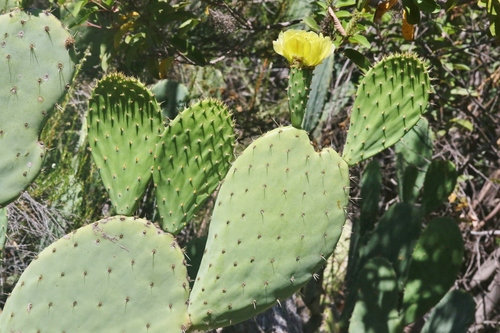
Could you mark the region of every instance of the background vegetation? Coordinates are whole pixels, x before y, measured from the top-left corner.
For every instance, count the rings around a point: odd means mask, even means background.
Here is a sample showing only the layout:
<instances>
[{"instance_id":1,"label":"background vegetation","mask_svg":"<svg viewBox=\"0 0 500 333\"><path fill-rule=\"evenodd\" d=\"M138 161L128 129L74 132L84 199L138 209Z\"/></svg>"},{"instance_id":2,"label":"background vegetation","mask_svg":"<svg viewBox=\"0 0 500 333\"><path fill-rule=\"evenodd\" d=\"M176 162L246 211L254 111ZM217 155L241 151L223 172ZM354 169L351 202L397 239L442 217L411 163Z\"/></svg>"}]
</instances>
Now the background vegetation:
<instances>
[{"instance_id":1,"label":"background vegetation","mask_svg":"<svg viewBox=\"0 0 500 333\"><path fill-rule=\"evenodd\" d=\"M60 108L45 127L42 139L51 150L41 175L25 194L9 207L10 218L0 274L0 308L23 270L41 249L71 230L111 214L109 202L87 149L84 115L92 86L107 72L119 71L138 78L149 86L166 77L176 87L175 94L168 98L174 109L202 97L216 97L225 102L234 113L237 128L238 152L261 133L288 122L286 92L288 64L272 50L272 42L281 31L289 27L318 29L335 40L337 47L324 84L328 87L326 95L319 99L318 122L310 138L318 148L332 146L338 151L342 150L356 83L363 72L363 64L372 63L391 53L411 50L427 62L433 79L434 89L426 116L434 133L434 156L454 162L459 174L459 180L447 204L434 214L441 216L449 216L459 221L466 245L466 256L455 286L469 291L475 296L478 310L472 332L497 332L500 327L500 152L500 51L495 33L497 19L495 8L499 2L449 0L431 13L423 13L413 41L402 38L400 6L396 5L375 24L373 11L357 12L355 1L255 0L228 1L94 0L67 1L34 1L29 6L48 9L59 17L74 35L82 66L64 108ZM337 312L343 305L342 285L346 256L342 249L344 242L328 268L334 273L304 289L303 294L287 302L283 310L273 309L262 316L283 317L288 324L282 331L330 331ZM377 158L382 164L384 185L379 214L398 199L394 150L390 150ZM211 201L178 237L181 244L206 233ZM360 165L354 173L350 212L354 218L359 214L359 176L365 165ZM269 331L269 326L258 320L223 329L227 332L258 330ZM136 214L154 220L153 197L147 195ZM342 37L327 11L330 5L348 34ZM419 332L417 325L408 331Z\"/></svg>"}]
</instances>

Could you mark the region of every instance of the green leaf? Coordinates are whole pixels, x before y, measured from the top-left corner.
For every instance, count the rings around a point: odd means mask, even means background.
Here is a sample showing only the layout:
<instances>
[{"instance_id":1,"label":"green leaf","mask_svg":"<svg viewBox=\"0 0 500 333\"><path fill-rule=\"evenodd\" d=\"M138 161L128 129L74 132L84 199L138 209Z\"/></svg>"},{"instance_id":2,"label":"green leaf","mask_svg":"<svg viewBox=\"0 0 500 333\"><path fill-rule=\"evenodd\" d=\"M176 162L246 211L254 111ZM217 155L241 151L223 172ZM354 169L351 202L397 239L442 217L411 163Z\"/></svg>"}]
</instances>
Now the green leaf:
<instances>
[{"instance_id":1,"label":"green leaf","mask_svg":"<svg viewBox=\"0 0 500 333\"><path fill-rule=\"evenodd\" d=\"M430 13L437 13L441 8L436 2L435 0L417 0L417 5L419 9L423 12Z\"/></svg>"},{"instance_id":2,"label":"green leaf","mask_svg":"<svg viewBox=\"0 0 500 333\"><path fill-rule=\"evenodd\" d=\"M187 58L192 61L196 64L201 66L205 65L207 61L198 49L194 46L187 40L180 38L176 36L171 39L172 45L183 55Z\"/></svg>"},{"instance_id":3,"label":"green leaf","mask_svg":"<svg viewBox=\"0 0 500 333\"><path fill-rule=\"evenodd\" d=\"M308 27L317 32L318 31L320 31L320 28L317 23L314 19L315 18L309 17L305 17L302 21L302 23L306 24Z\"/></svg>"},{"instance_id":4,"label":"green leaf","mask_svg":"<svg viewBox=\"0 0 500 333\"><path fill-rule=\"evenodd\" d=\"M419 24L420 22L420 12L419 7L415 0L403 0L403 6L406 11L407 15L406 17L409 24Z\"/></svg>"},{"instance_id":5,"label":"green leaf","mask_svg":"<svg viewBox=\"0 0 500 333\"><path fill-rule=\"evenodd\" d=\"M348 11L344 10L340 10L336 12L335 11L335 16L336 15L338 19L345 18L349 18L353 15Z\"/></svg>"},{"instance_id":6,"label":"green leaf","mask_svg":"<svg viewBox=\"0 0 500 333\"><path fill-rule=\"evenodd\" d=\"M361 12L366 6L367 8L368 2L368 0L356 0L356 9Z\"/></svg>"},{"instance_id":7,"label":"green leaf","mask_svg":"<svg viewBox=\"0 0 500 333\"><path fill-rule=\"evenodd\" d=\"M81 0L83 1L78 1L75 5L72 11L73 16L77 17L80 12L81 8L86 5L88 1L86 0Z\"/></svg>"},{"instance_id":8,"label":"green leaf","mask_svg":"<svg viewBox=\"0 0 500 333\"><path fill-rule=\"evenodd\" d=\"M453 68L457 70L460 70L471 71L471 68L468 66L464 64L453 64Z\"/></svg>"},{"instance_id":9,"label":"green leaf","mask_svg":"<svg viewBox=\"0 0 500 333\"><path fill-rule=\"evenodd\" d=\"M471 132L472 132L474 128L473 124L469 121L464 119L454 118L449 121L452 123L454 123L467 130Z\"/></svg>"},{"instance_id":10,"label":"green leaf","mask_svg":"<svg viewBox=\"0 0 500 333\"><path fill-rule=\"evenodd\" d=\"M363 54L356 50L350 48L346 48L343 52L346 57L348 58L355 64L364 72L368 71L371 65L369 61Z\"/></svg>"},{"instance_id":11,"label":"green leaf","mask_svg":"<svg viewBox=\"0 0 500 333\"><path fill-rule=\"evenodd\" d=\"M353 43L354 44L359 44L367 48L370 48L371 46L370 42L368 40L365 36L360 35L356 35L349 38L349 42Z\"/></svg>"}]
</instances>

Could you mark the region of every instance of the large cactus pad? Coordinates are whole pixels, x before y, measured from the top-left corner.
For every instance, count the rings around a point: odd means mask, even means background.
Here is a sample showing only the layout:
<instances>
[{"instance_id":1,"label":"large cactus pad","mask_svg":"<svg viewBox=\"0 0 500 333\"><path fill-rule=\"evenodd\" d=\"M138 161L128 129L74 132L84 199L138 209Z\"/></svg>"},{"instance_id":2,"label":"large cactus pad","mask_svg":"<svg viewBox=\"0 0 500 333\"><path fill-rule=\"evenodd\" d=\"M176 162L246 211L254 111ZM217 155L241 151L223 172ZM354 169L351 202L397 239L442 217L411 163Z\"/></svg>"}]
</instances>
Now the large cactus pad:
<instances>
[{"instance_id":1,"label":"large cactus pad","mask_svg":"<svg viewBox=\"0 0 500 333\"><path fill-rule=\"evenodd\" d=\"M229 325L251 317L292 295L312 277L333 251L340 236L345 219L344 208L347 204L349 179L347 165L332 148L316 153L310 143L306 132L292 127L275 129L253 142L233 164L219 192L211 222L205 253L190 298L189 312L194 328L199 329Z\"/></svg>"},{"instance_id":2,"label":"large cactus pad","mask_svg":"<svg viewBox=\"0 0 500 333\"><path fill-rule=\"evenodd\" d=\"M410 130L417 122L427 107L430 82L426 67L418 58L410 54L388 56L368 71L359 85L356 98L352 108L350 127L342 156L349 165L353 165L378 153L394 144Z\"/></svg>"},{"instance_id":3,"label":"large cactus pad","mask_svg":"<svg viewBox=\"0 0 500 333\"><path fill-rule=\"evenodd\" d=\"M73 76L75 68L72 58L74 41L72 36L64 29L59 21L50 13L37 11L28 13L17 10L0 16L0 129L0 207L15 199L35 178L40 170L45 156L45 148L38 138L44 124L56 104L65 93Z\"/></svg>"},{"instance_id":4,"label":"large cactus pad","mask_svg":"<svg viewBox=\"0 0 500 333\"><path fill-rule=\"evenodd\" d=\"M128 332L132 333L141 332L147 333L160 332L183 332L189 325L186 302L188 298L189 288L183 253L171 235L163 232L148 221L121 216L99 221L79 229L57 241L44 250L29 266L22 275L7 303L0 318L0 331L5 332Z\"/></svg>"}]
</instances>

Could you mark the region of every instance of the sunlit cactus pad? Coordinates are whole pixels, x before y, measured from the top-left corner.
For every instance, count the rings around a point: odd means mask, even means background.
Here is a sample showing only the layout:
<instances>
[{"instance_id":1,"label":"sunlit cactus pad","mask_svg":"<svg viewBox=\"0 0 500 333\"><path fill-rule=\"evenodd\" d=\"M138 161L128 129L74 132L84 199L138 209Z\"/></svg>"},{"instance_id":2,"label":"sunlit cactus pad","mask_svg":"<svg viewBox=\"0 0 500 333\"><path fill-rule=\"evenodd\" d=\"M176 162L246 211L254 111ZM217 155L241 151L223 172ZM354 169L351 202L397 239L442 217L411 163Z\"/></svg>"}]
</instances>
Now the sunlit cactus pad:
<instances>
[{"instance_id":1,"label":"sunlit cactus pad","mask_svg":"<svg viewBox=\"0 0 500 333\"><path fill-rule=\"evenodd\" d=\"M427 106L430 87L430 81L426 67L421 60L411 54L401 54L399 55L392 55L382 60L369 70L358 86L357 95L352 108L350 126L342 157L349 165L353 165L361 161L371 157L394 144L410 130L417 122L425 111Z\"/></svg>"},{"instance_id":2,"label":"sunlit cactus pad","mask_svg":"<svg viewBox=\"0 0 500 333\"><path fill-rule=\"evenodd\" d=\"M34 180L41 168L45 155L45 148L38 138L47 118L68 89L75 70L73 55L74 39L55 17L48 12L35 11L28 13L16 10L0 16L0 153L0 207L13 200Z\"/></svg>"},{"instance_id":3,"label":"sunlit cactus pad","mask_svg":"<svg viewBox=\"0 0 500 333\"><path fill-rule=\"evenodd\" d=\"M88 133L89 143L93 158L98 168L103 182L108 192L112 203L117 213L127 215L132 215L152 176L152 172L154 153L160 134L164 131L163 116L161 110L152 93L136 80L119 74L111 74L102 79L95 88L89 103L87 118Z\"/></svg>"},{"instance_id":4,"label":"sunlit cactus pad","mask_svg":"<svg viewBox=\"0 0 500 333\"><path fill-rule=\"evenodd\" d=\"M156 190L157 205L160 216L160 222L164 230L177 234L187 223L215 189L226 174L233 159L234 135L233 123L231 114L225 105L215 100L203 100L189 107L179 114L168 126L162 136L155 152L154 179Z\"/></svg>"},{"instance_id":5,"label":"sunlit cactus pad","mask_svg":"<svg viewBox=\"0 0 500 333\"><path fill-rule=\"evenodd\" d=\"M292 127L274 129L255 141L236 159L219 191L212 218L205 252L190 298L189 313L194 328L199 329L229 325L247 319L289 297L308 281L326 261L327 257L332 253L341 233L345 220L344 208L347 204L349 179L347 165L333 149L327 149L315 153L306 132Z\"/></svg>"},{"instance_id":6,"label":"sunlit cactus pad","mask_svg":"<svg viewBox=\"0 0 500 333\"><path fill-rule=\"evenodd\" d=\"M29 266L20 278L0 317L0 332L91 332L95 333L124 332L134 333L141 332L182 332L189 326L186 303L189 291L186 268L183 263L184 255L172 236L158 229L151 223L145 220L120 216L96 222L79 229L57 241L45 249Z\"/></svg>"}]
</instances>

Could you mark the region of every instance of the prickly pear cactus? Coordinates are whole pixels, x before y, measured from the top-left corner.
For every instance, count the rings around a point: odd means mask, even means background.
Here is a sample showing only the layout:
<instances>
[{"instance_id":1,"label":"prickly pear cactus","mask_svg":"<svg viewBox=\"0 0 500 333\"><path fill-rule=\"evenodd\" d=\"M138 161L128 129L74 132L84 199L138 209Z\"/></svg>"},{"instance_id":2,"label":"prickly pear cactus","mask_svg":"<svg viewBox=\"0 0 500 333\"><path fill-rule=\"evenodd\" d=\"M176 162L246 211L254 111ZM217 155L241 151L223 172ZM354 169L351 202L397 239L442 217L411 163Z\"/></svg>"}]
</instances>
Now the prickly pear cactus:
<instances>
[{"instance_id":1,"label":"prickly pear cactus","mask_svg":"<svg viewBox=\"0 0 500 333\"><path fill-rule=\"evenodd\" d=\"M378 63L366 73L358 87L357 95L352 108L351 121L342 157L349 165L353 165L372 156L393 145L411 129L417 122L427 106L430 86L429 78L426 67L421 60L410 54L403 54L389 56Z\"/></svg>"},{"instance_id":2,"label":"prickly pear cactus","mask_svg":"<svg viewBox=\"0 0 500 333\"><path fill-rule=\"evenodd\" d=\"M161 110L152 93L136 80L119 74L112 74L102 79L95 88L89 103L87 117L88 135L91 152L114 207L119 214L130 215L134 212L151 178L154 161L154 153L160 134L164 131L163 118Z\"/></svg>"},{"instance_id":3,"label":"prickly pear cactus","mask_svg":"<svg viewBox=\"0 0 500 333\"><path fill-rule=\"evenodd\" d=\"M0 16L0 72L2 76L0 86L0 150L2 154L0 161L0 207L17 198L22 191L34 180L41 168L46 152L44 145L37 139L47 118L66 92L74 73L73 51L74 39L55 17L48 12L34 11L27 13L17 9L9 13Z\"/></svg>"},{"instance_id":4,"label":"prickly pear cactus","mask_svg":"<svg viewBox=\"0 0 500 333\"><path fill-rule=\"evenodd\" d=\"M154 171L153 176L156 189L157 206L160 216L160 222L164 230L176 234L185 226L226 175L233 157L234 135L233 124L230 112L223 104L215 100L204 100L190 107L177 116L168 126L162 136L155 152Z\"/></svg>"},{"instance_id":5,"label":"prickly pear cactus","mask_svg":"<svg viewBox=\"0 0 500 333\"><path fill-rule=\"evenodd\" d=\"M0 319L1 332L184 332L189 325L186 302L189 294L189 287L183 253L171 235L157 229L152 223L145 220L120 216L96 222L79 229L57 241L41 252L21 276L12 294L7 301Z\"/></svg>"},{"instance_id":6,"label":"prickly pear cactus","mask_svg":"<svg viewBox=\"0 0 500 333\"><path fill-rule=\"evenodd\" d=\"M349 179L347 165L332 148L315 153L306 132L292 127L277 128L253 142L234 163L220 189L212 217L205 253L190 298L189 312L194 329L205 329L229 325L247 319L289 297L308 281L326 261L339 239L345 219L344 208L347 204Z\"/></svg>"}]
</instances>

